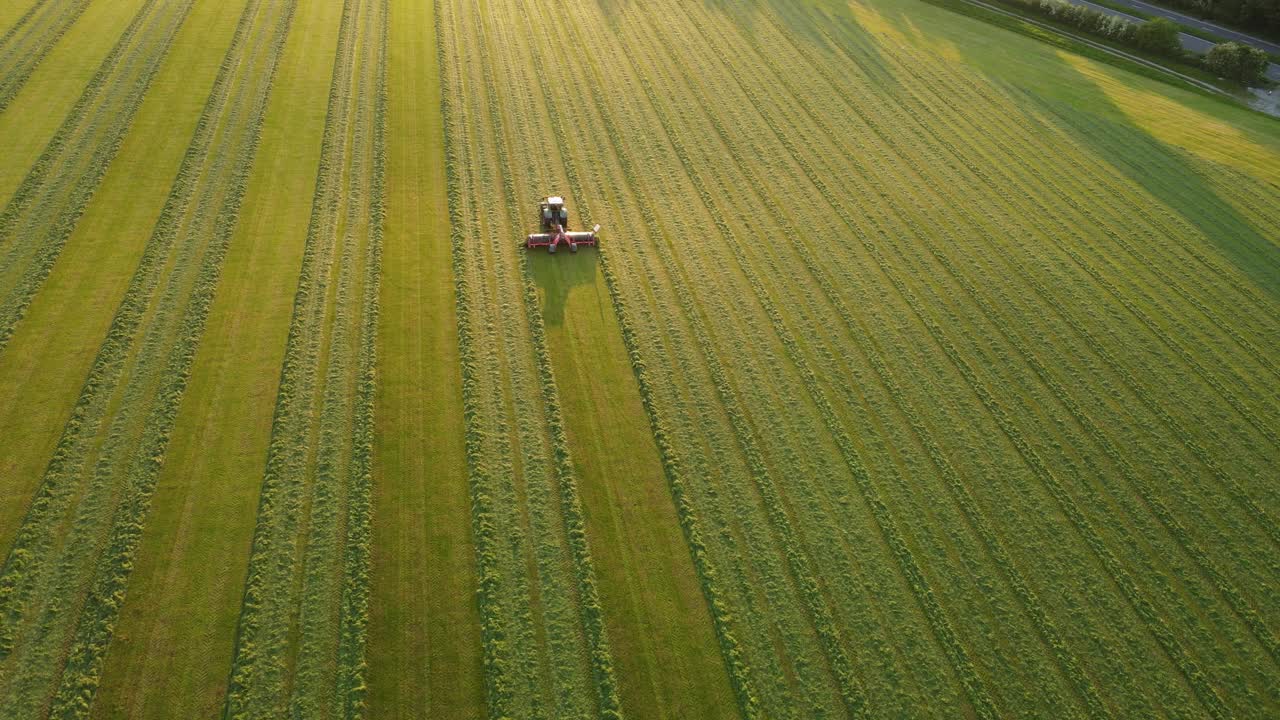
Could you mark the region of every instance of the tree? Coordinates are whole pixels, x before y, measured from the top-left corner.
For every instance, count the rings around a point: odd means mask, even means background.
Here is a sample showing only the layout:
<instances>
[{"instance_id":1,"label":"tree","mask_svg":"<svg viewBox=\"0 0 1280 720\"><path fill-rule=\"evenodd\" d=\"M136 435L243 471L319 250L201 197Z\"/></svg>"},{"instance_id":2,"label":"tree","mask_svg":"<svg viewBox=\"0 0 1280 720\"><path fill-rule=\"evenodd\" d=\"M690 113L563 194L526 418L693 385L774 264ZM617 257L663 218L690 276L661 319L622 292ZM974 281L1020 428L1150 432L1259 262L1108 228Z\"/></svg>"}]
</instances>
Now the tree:
<instances>
[{"instance_id":1,"label":"tree","mask_svg":"<svg viewBox=\"0 0 1280 720\"><path fill-rule=\"evenodd\" d=\"M1226 42L1214 46L1203 60L1204 66L1210 71L1220 76L1240 81L1245 84L1255 84L1261 82L1268 64L1268 57L1262 50L1236 42Z\"/></svg>"},{"instance_id":2,"label":"tree","mask_svg":"<svg viewBox=\"0 0 1280 720\"><path fill-rule=\"evenodd\" d=\"M1182 49L1178 27L1172 22L1164 18L1157 18L1138 25L1135 40L1138 47L1155 54L1173 57L1178 57L1182 55Z\"/></svg>"}]
</instances>

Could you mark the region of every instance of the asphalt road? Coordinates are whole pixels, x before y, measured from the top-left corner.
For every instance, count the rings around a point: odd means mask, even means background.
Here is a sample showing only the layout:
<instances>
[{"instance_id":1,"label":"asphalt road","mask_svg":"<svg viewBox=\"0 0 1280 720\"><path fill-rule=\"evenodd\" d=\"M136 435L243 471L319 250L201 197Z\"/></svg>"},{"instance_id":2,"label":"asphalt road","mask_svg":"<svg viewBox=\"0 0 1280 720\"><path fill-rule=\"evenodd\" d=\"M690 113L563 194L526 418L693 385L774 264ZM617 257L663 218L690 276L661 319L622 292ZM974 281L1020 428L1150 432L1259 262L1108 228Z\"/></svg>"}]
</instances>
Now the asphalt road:
<instances>
[{"instance_id":1,"label":"asphalt road","mask_svg":"<svg viewBox=\"0 0 1280 720\"><path fill-rule=\"evenodd\" d=\"M1159 15L1184 25L1202 30L1216 35L1225 39L1252 45L1270 53L1280 55L1280 44L1273 43L1196 18L1138 0L1113 0L1118 4L1124 5L1150 15Z\"/></svg>"},{"instance_id":2,"label":"asphalt road","mask_svg":"<svg viewBox=\"0 0 1280 720\"><path fill-rule=\"evenodd\" d=\"M1113 0L1114 2L1135 8L1145 13L1164 16L1176 22L1201 29L1218 35L1227 40L1233 40L1255 46L1272 53L1280 54L1280 46L1200 20L1136 0ZM1180 39L1183 47L1190 51L1202 54L1206 53L1213 47L1213 43L1196 36L1180 33ZM1142 22L1143 18L1131 15L1085 0L1068 0L1073 3L1089 7L1105 14L1117 16L1136 22ZM1280 64L1270 63L1266 73L1267 77L1274 81L1280 82Z\"/></svg>"}]
</instances>

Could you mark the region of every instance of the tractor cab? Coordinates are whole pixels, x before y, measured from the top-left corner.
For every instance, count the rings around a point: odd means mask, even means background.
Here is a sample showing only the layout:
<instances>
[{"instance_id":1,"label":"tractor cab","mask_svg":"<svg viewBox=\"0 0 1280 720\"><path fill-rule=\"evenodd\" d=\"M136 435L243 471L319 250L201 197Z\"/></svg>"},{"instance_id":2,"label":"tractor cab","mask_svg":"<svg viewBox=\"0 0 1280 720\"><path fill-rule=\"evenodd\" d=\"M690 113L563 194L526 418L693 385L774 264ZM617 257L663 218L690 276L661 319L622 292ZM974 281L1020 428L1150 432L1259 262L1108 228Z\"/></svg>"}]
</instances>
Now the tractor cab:
<instances>
[{"instance_id":1,"label":"tractor cab","mask_svg":"<svg viewBox=\"0 0 1280 720\"><path fill-rule=\"evenodd\" d=\"M528 235L523 243L527 249L546 247L549 253L554 253L559 245L566 244L571 252L577 252L579 245L597 246L599 225L595 225L590 231L569 231L568 214L563 198L559 196L548 196L539 201L539 219L541 232Z\"/></svg>"},{"instance_id":2,"label":"tractor cab","mask_svg":"<svg viewBox=\"0 0 1280 720\"><path fill-rule=\"evenodd\" d=\"M557 225L563 228L568 228L568 217L563 198L558 196L549 196L539 202L541 230L551 230Z\"/></svg>"}]
</instances>

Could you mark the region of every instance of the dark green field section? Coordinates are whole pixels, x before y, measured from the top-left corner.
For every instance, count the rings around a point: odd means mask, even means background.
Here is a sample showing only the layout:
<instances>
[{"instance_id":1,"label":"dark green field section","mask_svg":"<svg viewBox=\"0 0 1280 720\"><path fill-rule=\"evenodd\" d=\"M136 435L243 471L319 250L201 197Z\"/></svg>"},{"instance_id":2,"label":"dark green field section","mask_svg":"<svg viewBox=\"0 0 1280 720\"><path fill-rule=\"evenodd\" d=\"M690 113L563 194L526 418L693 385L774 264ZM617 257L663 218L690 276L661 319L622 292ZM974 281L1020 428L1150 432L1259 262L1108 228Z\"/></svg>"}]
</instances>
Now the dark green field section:
<instances>
[{"instance_id":1,"label":"dark green field section","mask_svg":"<svg viewBox=\"0 0 1280 720\"><path fill-rule=\"evenodd\" d=\"M1270 718L1280 710L1280 126L1275 119L1060 50L916 0L559 0L17 0L0 5L0 718L1003 718ZM599 248L525 249L543 196L563 195L573 231L601 225Z\"/></svg>"}]
</instances>

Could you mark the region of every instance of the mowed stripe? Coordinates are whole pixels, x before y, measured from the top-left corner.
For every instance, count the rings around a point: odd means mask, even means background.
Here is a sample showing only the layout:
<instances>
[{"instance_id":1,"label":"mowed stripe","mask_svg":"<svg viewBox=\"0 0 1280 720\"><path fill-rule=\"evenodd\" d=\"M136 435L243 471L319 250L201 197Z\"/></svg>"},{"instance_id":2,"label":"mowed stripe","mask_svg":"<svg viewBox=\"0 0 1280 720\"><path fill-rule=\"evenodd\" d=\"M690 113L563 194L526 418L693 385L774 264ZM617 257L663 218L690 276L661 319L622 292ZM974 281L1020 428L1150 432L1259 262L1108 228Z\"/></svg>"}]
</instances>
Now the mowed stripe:
<instances>
[{"instance_id":1,"label":"mowed stripe","mask_svg":"<svg viewBox=\"0 0 1280 720\"><path fill-rule=\"evenodd\" d=\"M354 717L363 712L366 686L364 648L368 614L375 346L377 329L383 207L387 6L385 0L349 0L343 8L312 210L279 388L224 713L228 717Z\"/></svg>"},{"instance_id":2,"label":"mowed stripe","mask_svg":"<svg viewBox=\"0 0 1280 720\"><path fill-rule=\"evenodd\" d=\"M281 366L311 206L341 5L315 0L302 0L298 6L263 125L262 138L236 230L223 265L223 275L153 498L151 512L94 709L94 717L170 718L215 716L223 705L247 566Z\"/></svg>"},{"instance_id":3,"label":"mowed stripe","mask_svg":"<svg viewBox=\"0 0 1280 720\"><path fill-rule=\"evenodd\" d=\"M433 3L396 0L391 5L388 79L387 204L382 286L374 507L373 591L369 645L369 716L380 718L471 718L483 715L484 689L481 663L479 619L474 593L476 579L462 429L463 419L443 149L437 45Z\"/></svg>"},{"instance_id":4,"label":"mowed stripe","mask_svg":"<svg viewBox=\"0 0 1280 720\"><path fill-rule=\"evenodd\" d=\"M515 152L511 138L526 135L522 118L504 118L493 53L503 49L483 30L489 19L471 7L437 3L441 43L446 152L467 446L489 713L499 715L569 717L619 714L617 687L582 518L582 510L536 292L523 251L513 241L524 232L513 175L517 167L523 173L534 158Z\"/></svg>"},{"instance_id":5,"label":"mowed stripe","mask_svg":"<svg viewBox=\"0 0 1280 720\"><path fill-rule=\"evenodd\" d=\"M0 432L8 441L0 444L0 474L7 478L0 506L0 544L8 547L39 482L101 344L163 206L218 71L221 55L230 42L244 4L198 3L174 41L171 51L122 146L69 239L59 262L28 310L31 322L21 323L0 359L0 393L14 401L0 406Z\"/></svg>"},{"instance_id":6,"label":"mowed stripe","mask_svg":"<svg viewBox=\"0 0 1280 720\"><path fill-rule=\"evenodd\" d=\"M64 244L115 155L146 92L161 65L170 44L195 0L149 0L138 12L46 148L0 214L0 353L7 343L34 296L50 272Z\"/></svg>"},{"instance_id":7,"label":"mowed stripe","mask_svg":"<svg viewBox=\"0 0 1280 720\"><path fill-rule=\"evenodd\" d=\"M618 665L621 697L627 714L646 717L736 716L730 685L666 481L609 297L596 251L585 250L576 257L538 252L529 255L529 266L539 293L549 346L566 409L565 417L600 582L601 601ZM544 62L518 18L518 10L507 3L493 3L495 45L506 50L498 56L506 113L526 131L517 139L523 161L515 177L519 197L567 191L575 227L588 227L594 223L573 153L566 143L559 122L579 114L578 109L558 107L538 78L545 77ZM537 86L542 90L531 94L520 89ZM553 32L539 21L540 32Z\"/></svg>"},{"instance_id":8,"label":"mowed stripe","mask_svg":"<svg viewBox=\"0 0 1280 720\"><path fill-rule=\"evenodd\" d=\"M109 332L0 575L0 651L4 665L0 690L13 717L38 717L48 713L82 716L88 713L148 511L151 496L220 273L256 147L266 100L291 18L292 4L251 3L244 13L181 170Z\"/></svg>"},{"instance_id":9,"label":"mowed stripe","mask_svg":"<svg viewBox=\"0 0 1280 720\"><path fill-rule=\"evenodd\" d=\"M81 14L88 5L90 0L75 0L66 3L47 1L34 6L0 37L0 112L4 111L35 68Z\"/></svg>"},{"instance_id":10,"label":"mowed stripe","mask_svg":"<svg viewBox=\"0 0 1280 720\"><path fill-rule=\"evenodd\" d=\"M5 153L0 159L0 202L7 203L83 93L140 9L148 4L148 0L122 0L118 2L92 2L77 23L73 24L32 73L5 111L0 113L0 137L5 138Z\"/></svg>"}]
</instances>

